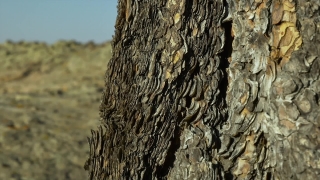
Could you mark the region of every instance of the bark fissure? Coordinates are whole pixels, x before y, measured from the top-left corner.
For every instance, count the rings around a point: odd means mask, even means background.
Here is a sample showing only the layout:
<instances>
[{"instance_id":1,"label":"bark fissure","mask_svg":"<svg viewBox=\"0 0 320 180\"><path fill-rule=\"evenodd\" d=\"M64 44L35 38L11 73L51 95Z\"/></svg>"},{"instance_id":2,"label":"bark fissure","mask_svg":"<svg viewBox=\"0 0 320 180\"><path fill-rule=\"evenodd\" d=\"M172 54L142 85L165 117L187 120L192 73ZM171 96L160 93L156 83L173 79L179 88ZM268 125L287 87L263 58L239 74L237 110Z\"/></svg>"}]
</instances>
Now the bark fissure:
<instances>
[{"instance_id":1,"label":"bark fissure","mask_svg":"<svg viewBox=\"0 0 320 180\"><path fill-rule=\"evenodd\" d=\"M156 167L156 177L160 179L166 179L170 171L173 167L174 166L174 162L176 159L176 158L175 154L180 146L180 133L181 133L178 126L177 125L174 131L174 134L171 140L170 141L170 146L168 149L168 153L164 162L163 165L159 166Z\"/></svg>"},{"instance_id":2,"label":"bark fissure","mask_svg":"<svg viewBox=\"0 0 320 180\"><path fill-rule=\"evenodd\" d=\"M223 50L220 55L221 57L221 62L219 68L223 72L224 76L221 79L221 84L219 84L219 88L221 93L220 99L221 97L222 107L225 112L226 111L225 115L227 115L221 119L224 121L228 120L227 104L225 102L227 98L227 93L229 84L227 68L228 70L230 63L232 57L231 57L233 49L232 47L234 36L232 33L232 21L228 21L221 24L225 31L225 43L223 49ZM226 7L228 7L227 4Z\"/></svg>"},{"instance_id":3,"label":"bark fissure","mask_svg":"<svg viewBox=\"0 0 320 180\"><path fill-rule=\"evenodd\" d=\"M227 179L315 179L319 171L319 152L313 149L319 145L319 96L320 92L319 67L320 50L314 45L320 42L319 31L319 4L317 0L306 2L299 0L261 0L257 1L237 0L206 0L200 1L168 0L142 1L120 0L113 44L114 51L106 76L106 88L103 94L100 111L105 131L101 128L94 132L89 140L90 148L90 157L86 166L92 179ZM304 18L299 21L297 15ZM297 22L301 24L298 29Z\"/></svg>"}]
</instances>

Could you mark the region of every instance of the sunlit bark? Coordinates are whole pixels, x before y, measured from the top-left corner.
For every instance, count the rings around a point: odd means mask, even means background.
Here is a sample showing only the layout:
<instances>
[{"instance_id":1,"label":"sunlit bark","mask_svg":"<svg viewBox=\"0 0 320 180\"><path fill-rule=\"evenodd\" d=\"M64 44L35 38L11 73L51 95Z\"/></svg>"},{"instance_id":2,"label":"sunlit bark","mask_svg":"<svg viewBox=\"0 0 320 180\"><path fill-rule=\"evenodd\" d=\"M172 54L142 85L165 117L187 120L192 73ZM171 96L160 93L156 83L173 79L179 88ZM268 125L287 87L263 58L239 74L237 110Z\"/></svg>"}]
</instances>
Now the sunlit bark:
<instances>
[{"instance_id":1,"label":"sunlit bark","mask_svg":"<svg viewBox=\"0 0 320 180\"><path fill-rule=\"evenodd\" d=\"M197 1L175 0L168 1L160 0L119 0L118 13L113 40L113 55L106 74L106 87L104 91L100 108L102 121L102 127L94 131L89 139L90 155L85 167L89 171L90 179L316 179L320 172L320 107L320 65L318 45L320 41L320 4L318 0L257 0L253 1L243 0L209 0Z\"/></svg>"}]
</instances>

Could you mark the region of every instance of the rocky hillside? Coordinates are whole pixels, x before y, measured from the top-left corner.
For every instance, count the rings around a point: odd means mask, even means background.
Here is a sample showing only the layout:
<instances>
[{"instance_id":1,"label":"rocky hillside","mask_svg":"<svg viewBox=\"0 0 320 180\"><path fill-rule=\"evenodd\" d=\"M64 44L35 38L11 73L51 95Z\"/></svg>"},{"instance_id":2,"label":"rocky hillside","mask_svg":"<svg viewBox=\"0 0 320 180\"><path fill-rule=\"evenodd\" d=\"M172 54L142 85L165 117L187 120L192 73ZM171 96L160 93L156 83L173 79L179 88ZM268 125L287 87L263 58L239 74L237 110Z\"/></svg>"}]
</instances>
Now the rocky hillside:
<instances>
[{"instance_id":1,"label":"rocky hillside","mask_svg":"<svg viewBox=\"0 0 320 180\"><path fill-rule=\"evenodd\" d=\"M70 179L78 180L87 179L87 175L83 168L89 152L86 138L90 133L90 129L95 128L99 123L99 113L98 109L102 89L104 85L104 76L108 61L111 55L111 46L109 42L99 45L92 43L82 44L72 41L60 41L52 45L33 42L21 42L17 43L9 42L0 45L0 127L0 179L13 180L34 180L55 179L59 180Z\"/></svg>"}]
</instances>

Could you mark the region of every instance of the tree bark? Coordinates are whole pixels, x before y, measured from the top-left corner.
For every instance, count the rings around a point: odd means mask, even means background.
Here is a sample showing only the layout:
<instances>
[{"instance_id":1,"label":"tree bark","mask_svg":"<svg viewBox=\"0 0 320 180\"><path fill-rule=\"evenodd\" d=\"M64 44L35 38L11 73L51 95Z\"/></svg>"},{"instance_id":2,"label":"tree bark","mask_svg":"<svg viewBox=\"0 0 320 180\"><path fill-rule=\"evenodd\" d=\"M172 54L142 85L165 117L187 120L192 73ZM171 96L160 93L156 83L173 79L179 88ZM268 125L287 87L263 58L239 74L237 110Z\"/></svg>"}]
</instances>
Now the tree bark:
<instances>
[{"instance_id":1,"label":"tree bark","mask_svg":"<svg viewBox=\"0 0 320 180\"><path fill-rule=\"evenodd\" d=\"M100 110L103 125L89 137L90 155L85 167L89 172L90 179L317 179L320 172L320 69L320 49L318 45L320 41L320 4L318 0L254 0L207 0L197 1L175 0L119 0L118 13L113 40L113 56L109 63L106 75L106 87L103 94Z\"/></svg>"}]
</instances>

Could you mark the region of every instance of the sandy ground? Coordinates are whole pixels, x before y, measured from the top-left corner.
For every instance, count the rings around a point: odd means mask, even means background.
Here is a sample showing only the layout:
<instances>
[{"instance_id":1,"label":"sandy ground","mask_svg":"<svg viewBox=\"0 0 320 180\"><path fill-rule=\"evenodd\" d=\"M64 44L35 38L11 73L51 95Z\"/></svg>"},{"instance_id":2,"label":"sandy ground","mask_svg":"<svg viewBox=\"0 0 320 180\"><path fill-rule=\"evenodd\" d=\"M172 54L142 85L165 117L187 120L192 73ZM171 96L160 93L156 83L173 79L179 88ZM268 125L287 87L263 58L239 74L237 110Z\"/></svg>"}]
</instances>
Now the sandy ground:
<instances>
[{"instance_id":1,"label":"sandy ground","mask_svg":"<svg viewBox=\"0 0 320 180\"><path fill-rule=\"evenodd\" d=\"M96 128L99 124L99 108L101 92L104 86L104 76L108 61L111 55L111 47L109 43L101 45L88 44L84 45L73 42L66 42L60 41L51 46L39 43L10 43L0 44L0 165L0 180L52 180L57 179L62 180L66 179L78 180L87 179L87 173L83 167L89 153L89 149L86 137L90 135L90 130Z\"/></svg>"}]
</instances>

